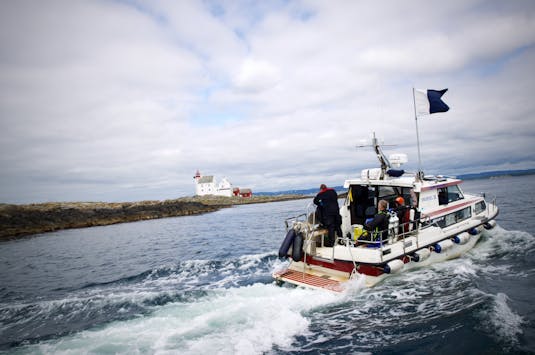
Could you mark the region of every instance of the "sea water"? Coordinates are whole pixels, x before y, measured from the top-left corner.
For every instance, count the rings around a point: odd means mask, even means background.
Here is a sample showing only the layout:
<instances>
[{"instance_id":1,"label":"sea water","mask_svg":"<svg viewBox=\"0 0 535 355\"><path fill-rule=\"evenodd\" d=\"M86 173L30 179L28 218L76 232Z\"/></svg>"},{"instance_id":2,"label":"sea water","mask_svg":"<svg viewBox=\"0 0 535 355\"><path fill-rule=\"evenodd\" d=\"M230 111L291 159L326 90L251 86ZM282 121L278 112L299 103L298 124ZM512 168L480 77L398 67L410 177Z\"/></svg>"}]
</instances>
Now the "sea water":
<instances>
[{"instance_id":1,"label":"sea water","mask_svg":"<svg viewBox=\"0 0 535 355\"><path fill-rule=\"evenodd\" d=\"M374 288L366 289L358 279L351 282L343 294L285 286L280 288L273 283L270 273L286 264L276 256L285 233L284 219L304 212L311 199L231 207L207 214L54 232L0 243L0 352L14 354L252 354L323 353L415 354L486 353L506 354L535 353L535 237L535 175L466 181L462 186L465 191L487 193L487 199L495 195L500 209L497 227L484 233L476 247L461 258L391 276Z\"/></svg>"}]
</instances>

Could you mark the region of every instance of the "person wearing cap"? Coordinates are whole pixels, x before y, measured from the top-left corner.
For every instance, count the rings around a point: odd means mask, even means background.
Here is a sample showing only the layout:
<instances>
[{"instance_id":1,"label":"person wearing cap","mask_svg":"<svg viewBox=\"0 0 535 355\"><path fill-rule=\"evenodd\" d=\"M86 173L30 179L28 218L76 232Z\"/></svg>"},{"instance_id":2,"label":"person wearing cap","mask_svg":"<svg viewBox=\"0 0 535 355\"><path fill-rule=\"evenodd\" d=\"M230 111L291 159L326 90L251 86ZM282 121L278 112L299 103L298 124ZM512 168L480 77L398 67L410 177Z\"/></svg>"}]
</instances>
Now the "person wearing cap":
<instances>
[{"instance_id":1,"label":"person wearing cap","mask_svg":"<svg viewBox=\"0 0 535 355\"><path fill-rule=\"evenodd\" d=\"M342 236L341 226L342 222L339 212L338 196L335 190L326 186L325 184L321 184L319 193L315 197L313 201L318 208L320 223L328 229L328 235L324 245L328 247L333 247L335 240L335 234L337 234L340 239Z\"/></svg>"},{"instance_id":2,"label":"person wearing cap","mask_svg":"<svg viewBox=\"0 0 535 355\"><path fill-rule=\"evenodd\" d=\"M409 231L410 210L410 206L405 206L405 202L403 197L399 196L395 199L395 211L399 220L399 226L398 233L400 234L405 233Z\"/></svg>"}]
</instances>

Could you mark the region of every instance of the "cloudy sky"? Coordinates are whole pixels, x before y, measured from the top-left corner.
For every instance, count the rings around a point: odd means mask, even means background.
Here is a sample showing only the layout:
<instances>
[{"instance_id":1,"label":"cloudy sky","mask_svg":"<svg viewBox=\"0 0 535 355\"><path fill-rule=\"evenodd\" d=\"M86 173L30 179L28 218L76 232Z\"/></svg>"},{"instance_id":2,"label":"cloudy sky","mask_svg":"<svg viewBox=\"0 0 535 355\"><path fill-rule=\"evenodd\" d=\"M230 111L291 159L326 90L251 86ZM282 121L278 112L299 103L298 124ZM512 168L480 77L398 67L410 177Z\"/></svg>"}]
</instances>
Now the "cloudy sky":
<instances>
[{"instance_id":1,"label":"cloudy sky","mask_svg":"<svg viewBox=\"0 0 535 355\"><path fill-rule=\"evenodd\" d=\"M535 1L290 1L4 1L0 2L0 202L19 203L53 201L108 201L165 200L194 194L192 177L197 170L220 179L226 177L236 186L265 191L315 187L322 183L340 186L347 177L358 175L361 169L378 165L370 148L355 149L374 132L390 147L387 153L402 152L409 154L408 171L417 168L416 138L412 89L449 89L443 98L451 110L419 119L423 167L427 174L455 174L493 170L535 168Z\"/></svg>"}]
</instances>

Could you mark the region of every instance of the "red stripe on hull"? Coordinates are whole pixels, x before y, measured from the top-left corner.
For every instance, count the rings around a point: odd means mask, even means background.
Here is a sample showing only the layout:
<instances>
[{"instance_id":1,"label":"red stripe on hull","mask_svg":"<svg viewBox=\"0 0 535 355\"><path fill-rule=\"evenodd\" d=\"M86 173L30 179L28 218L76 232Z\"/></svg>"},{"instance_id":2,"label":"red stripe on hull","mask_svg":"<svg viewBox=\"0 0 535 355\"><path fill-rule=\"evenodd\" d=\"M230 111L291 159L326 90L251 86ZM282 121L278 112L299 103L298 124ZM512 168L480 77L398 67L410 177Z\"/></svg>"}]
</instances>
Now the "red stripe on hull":
<instances>
[{"instance_id":1,"label":"red stripe on hull","mask_svg":"<svg viewBox=\"0 0 535 355\"><path fill-rule=\"evenodd\" d=\"M353 263L348 261L335 260L334 263L327 262L320 260L315 259L307 254L306 259L306 263L312 265L317 265L329 269L343 272L347 272L349 277L354 268ZM372 276L379 276L383 274L382 268L373 265L365 264L361 264L357 266L357 271L361 274Z\"/></svg>"},{"instance_id":2,"label":"red stripe on hull","mask_svg":"<svg viewBox=\"0 0 535 355\"><path fill-rule=\"evenodd\" d=\"M335 259L334 263L324 261L315 259L315 258L308 255L306 257L306 261L304 261L308 264L321 266L330 269L344 272L351 273L354 267L353 263L352 262L336 260Z\"/></svg>"},{"instance_id":3,"label":"red stripe on hull","mask_svg":"<svg viewBox=\"0 0 535 355\"><path fill-rule=\"evenodd\" d=\"M456 205L447 207L439 210L428 213L428 214L430 217L434 217L454 210L463 208L469 205L476 203L474 200L470 200Z\"/></svg>"}]
</instances>

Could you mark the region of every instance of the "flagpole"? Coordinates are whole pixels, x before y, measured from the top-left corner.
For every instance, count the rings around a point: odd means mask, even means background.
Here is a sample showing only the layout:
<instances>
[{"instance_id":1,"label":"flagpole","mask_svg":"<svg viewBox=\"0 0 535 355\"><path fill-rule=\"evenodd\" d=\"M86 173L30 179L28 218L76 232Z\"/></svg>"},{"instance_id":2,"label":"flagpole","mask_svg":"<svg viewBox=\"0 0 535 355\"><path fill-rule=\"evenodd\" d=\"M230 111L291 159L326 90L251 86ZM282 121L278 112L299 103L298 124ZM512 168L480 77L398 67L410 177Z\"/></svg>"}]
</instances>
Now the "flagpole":
<instances>
[{"instance_id":1,"label":"flagpole","mask_svg":"<svg viewBox=\"0 0 535 355\"><path fill-rule=\"evenodd\" d=\"M413 86L413 95L414 113L415 117L416 133L417 140L418 160L418 171L417 176L418 180L423 178L423 173L421 165L421 159L420 146L419 133L417 115L415 99L415 89Z\"/></svg>"}]
</instances>

